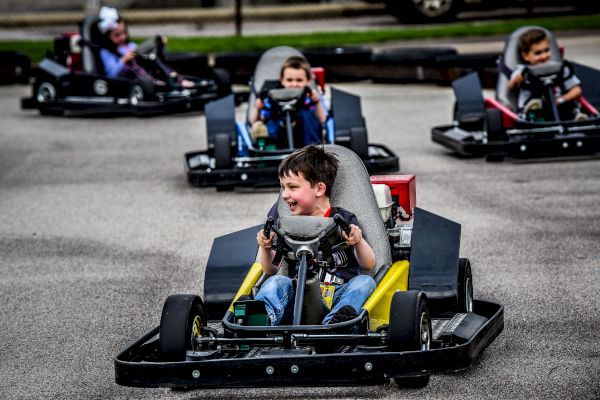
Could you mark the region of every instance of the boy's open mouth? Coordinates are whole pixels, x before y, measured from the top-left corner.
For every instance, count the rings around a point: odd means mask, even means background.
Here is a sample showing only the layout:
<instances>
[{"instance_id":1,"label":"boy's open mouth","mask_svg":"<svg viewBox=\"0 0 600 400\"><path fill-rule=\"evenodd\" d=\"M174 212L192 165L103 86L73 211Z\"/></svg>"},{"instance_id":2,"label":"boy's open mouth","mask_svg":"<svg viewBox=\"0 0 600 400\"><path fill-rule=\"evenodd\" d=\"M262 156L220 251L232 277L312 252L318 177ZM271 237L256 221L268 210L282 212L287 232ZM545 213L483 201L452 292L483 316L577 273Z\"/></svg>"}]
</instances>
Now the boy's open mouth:
<instances>
[{"instance_id":1,"label":"boy's open mouth","mask_svg":"<svg viewBox=\"0 0 600 400\"><path fill-rule=\"evenodd\" d=\"M295 201L287 201L288 206L292 212L294 212L296 208L297 204L297 202Z\"/></svg>"}]
</instances>

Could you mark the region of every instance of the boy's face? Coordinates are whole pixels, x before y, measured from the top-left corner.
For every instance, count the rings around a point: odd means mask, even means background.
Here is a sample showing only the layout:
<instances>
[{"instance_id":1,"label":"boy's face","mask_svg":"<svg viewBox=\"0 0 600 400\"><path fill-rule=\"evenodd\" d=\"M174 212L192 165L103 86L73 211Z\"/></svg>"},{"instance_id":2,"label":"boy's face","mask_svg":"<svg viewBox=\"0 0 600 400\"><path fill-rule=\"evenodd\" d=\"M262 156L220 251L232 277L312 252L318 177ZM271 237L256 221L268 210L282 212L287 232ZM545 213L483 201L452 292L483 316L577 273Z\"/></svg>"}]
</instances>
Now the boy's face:
<instances>
[{"instance_id":1,"label":"boy's face","mask_svg":"<svg viewBox=\"0 0 600 400\"><path fill-rule=\"evenodd\" d=\"M288 67L284 69L281 79L281 83L284 88L303 88L309 84L310 82L304 69L297 69Z\"/></svg>"},{"instance_id":2,"label":"boy's face","mask_svg":"<svg viewBox=\"0 0 600 400\"><path fill-rule=\"evenodd\" d=\"M527 52L522 52L521 56L529 65L533 65L542 64L549 61L551 55L550 52L550 46L547 38L539 42L533 44Z\"/></svg>"},{"instance_id":3,"label":"boy's face","mask_svg":"<svg viewBox=\"0 0 600 400\"><path fill-rule=\"evenodd\" d=\"M302 174L297 175L290 172L288 175L280 178L280 183L283 190L282 197L287 204L293 215L320 215L317 206L317 201L325 195L325 184L320 182L313 186L304 178Z\"/></svg>"}]
</instances>

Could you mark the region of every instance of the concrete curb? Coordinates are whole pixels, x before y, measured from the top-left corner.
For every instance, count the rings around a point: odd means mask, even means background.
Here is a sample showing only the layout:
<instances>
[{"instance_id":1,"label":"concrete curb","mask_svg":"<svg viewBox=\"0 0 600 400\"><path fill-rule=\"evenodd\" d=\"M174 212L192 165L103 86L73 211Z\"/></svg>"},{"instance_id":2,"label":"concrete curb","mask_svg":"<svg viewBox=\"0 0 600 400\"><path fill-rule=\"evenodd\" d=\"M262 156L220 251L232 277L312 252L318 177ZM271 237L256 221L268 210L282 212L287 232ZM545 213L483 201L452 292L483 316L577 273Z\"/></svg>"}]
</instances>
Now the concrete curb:
<instances>
[{"instance_id":1,"label":"concrete curb","mask_svg":"<svg viewBox=\"0 0 600 400\"><path fill-rule=\"evenodd\" d=\"M311 4L288 6L243 7L243 20L293 19L300 18L320 19L353 16L381 14L385 12L385 6L381 4L372 4L360 2L354 3L328 4ZM234 21L234 8L203 9L194 8L190 9L124 10L120 12L129 24L182 23L229 22ZM50 26L75 25L84 18L85 12L75 12L18 13L0 15L0 28L14 28L40 26Z\"/></svg>"}]
</instances>

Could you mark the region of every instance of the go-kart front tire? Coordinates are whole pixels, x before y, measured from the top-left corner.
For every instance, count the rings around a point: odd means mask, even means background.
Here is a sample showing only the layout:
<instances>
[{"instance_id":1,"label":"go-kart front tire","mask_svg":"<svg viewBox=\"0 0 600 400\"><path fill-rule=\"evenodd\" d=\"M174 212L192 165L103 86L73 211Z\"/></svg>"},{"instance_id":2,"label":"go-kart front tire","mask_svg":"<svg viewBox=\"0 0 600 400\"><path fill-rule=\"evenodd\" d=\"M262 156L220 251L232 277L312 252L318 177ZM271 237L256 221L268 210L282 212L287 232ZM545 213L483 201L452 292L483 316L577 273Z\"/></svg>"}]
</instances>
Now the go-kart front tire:
<instances>
[{"instance_id":1,"label":"go-kart front tire","mask_svg":"<svg viewBox=\"0 0 600 400\"><path fill-rule=\"evenodd\" d=\"M200 330L206 323L207 319L203 303L200 297L195 295L184 295L179 294L169 296L166 300L162 312L159 333L160 354L163 358L170 361L180 361L185 360L186 355L186 351L194 349L195 343L195 338L200 336Z\"/></svg>"},{"instance_id":2,"label":"go-kart front tire","mask_svg":"<svg viewBox=\"0 0 600 400\"><path fill-rule=\"evenodd\" d=\"M388 345L391 351L403 351L428 350L431 342L431 319L430 319L426 296L424 292L415 290L398 291L394 294L391 302L388 332Z\"/></svg>"},{"instance_id":3,"label":"go-kart front tire","mask_svg":"<svg viewBox=\"0 0 600 400\"><path fill-rule=\"evenodd\" d=\"M409 291L399 291L395 293L391 302L389 323L388 330L388 346L391 351L406 351L429 350L431 343L432 334L431 321L428 309L426 296L424 292L413 290ZM397 386L403 388L420 388L424 387L428 384L430 377L428 373L411 376L396 375L393 377Z\"/></svg>"}]
</instances>

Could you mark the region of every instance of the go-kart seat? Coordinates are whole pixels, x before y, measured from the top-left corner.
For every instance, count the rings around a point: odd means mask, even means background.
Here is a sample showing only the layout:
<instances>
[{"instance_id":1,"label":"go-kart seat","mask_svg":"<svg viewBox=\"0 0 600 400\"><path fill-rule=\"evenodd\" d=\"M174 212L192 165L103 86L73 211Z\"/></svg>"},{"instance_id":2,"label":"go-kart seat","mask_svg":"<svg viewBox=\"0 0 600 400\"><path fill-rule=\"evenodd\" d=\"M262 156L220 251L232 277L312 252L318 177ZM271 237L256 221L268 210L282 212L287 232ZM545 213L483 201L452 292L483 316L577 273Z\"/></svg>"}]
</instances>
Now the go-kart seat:
<instances>
[{"instance_id":1,"label":"go-kart seat","mask_svg":"<svg viewBox=\"0 0 600 400\"><path fill-rule=\"evenodd\" d=\"M101 38L102 36L98 28L98 22L99 20L97 15L87 15L80 24L80 29L82 49L82 59L83 69L85 73L105 75L105 73L103 64L99 54L101 46Z\"/></svg>"},{"instance_id":2,"label":"go-kart seat","mask_svg":"<svg viewBox=\"0 0 600 400\"><path fill-rule=\"evenodd\" d=\"M366 169L360 158L348 148L337 145L325 145L325 150L334 154L338 157L339 163L338 173L332 189L331 202L333 206L345 208L355 214L361 226L362 231L365 238L371 246L376 256L376 267L368 273L377 280L382 277L377 273L380 269L389 267L392 262L389 240L373 189ZM278 202L278 212L280 216L292 214L280 195ZM279 273L287 273L286 269L282 267Z\"/></svg>"},{"instance_id":3,"label":"go-kart seat","mask_svg":"<svg viewBox=\"0 0 600 400\"><path fill-rule=\"evenodd\" d=\"M548 30L539 26L524 26L513 32L506 41L502 56L500 62L504 65L499 65L499 71L496 89L496 99L508 106L515 111L517 110L517 96L515 92L511 92L508 88L509 73L516 68L517 65L524 63L518 51L518 44L520 36L525 32L531 29L540 29L544 31L549 41L551 54L550 61L554 61L560 63L563 61L555 36Z\"/></svg>"},{"instance_id":4,"label":"go-kart seat","mask_svg":"<svg viewBox=\"0 0 600 400\"><path fill-rule=\"evenodd\" d=\"M282 66L287 59L291 57L298 57L305 58L302 53L292 47L284 46L280 46L271 49L263 53L257 64L254 75L250 84L251 87L248 101L247 120L249 121L255 106L255 101L261 90L268 87L274 81L279 82L281 69Z\"/></svg>"}]
</instances>

